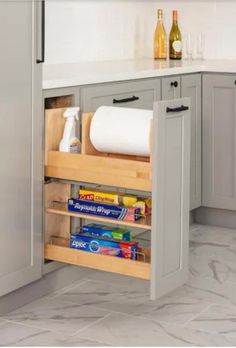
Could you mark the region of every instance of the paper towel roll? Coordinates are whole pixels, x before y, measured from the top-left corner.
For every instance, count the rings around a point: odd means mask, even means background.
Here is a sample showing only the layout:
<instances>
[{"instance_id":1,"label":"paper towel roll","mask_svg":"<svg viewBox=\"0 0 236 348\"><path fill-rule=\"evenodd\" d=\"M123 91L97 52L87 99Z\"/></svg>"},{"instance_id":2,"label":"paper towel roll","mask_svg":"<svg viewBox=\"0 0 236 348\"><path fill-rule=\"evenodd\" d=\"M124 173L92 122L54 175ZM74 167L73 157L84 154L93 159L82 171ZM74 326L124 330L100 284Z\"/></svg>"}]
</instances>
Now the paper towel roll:
<instances>
[{"instance_id":1,"label":"paper towel roll","mask_svg":"<svg viewBox=\"0 0 236 348\"><path fill-rule=\"evenodd\" d=\"M92 119L90 131L90 138L91 142L97 151L111 153L144 156L150 156L150 139L151 121L153 117L153 111L147 110L104 106L100 106L96 111Z\"/></svg>"}]
</instances>

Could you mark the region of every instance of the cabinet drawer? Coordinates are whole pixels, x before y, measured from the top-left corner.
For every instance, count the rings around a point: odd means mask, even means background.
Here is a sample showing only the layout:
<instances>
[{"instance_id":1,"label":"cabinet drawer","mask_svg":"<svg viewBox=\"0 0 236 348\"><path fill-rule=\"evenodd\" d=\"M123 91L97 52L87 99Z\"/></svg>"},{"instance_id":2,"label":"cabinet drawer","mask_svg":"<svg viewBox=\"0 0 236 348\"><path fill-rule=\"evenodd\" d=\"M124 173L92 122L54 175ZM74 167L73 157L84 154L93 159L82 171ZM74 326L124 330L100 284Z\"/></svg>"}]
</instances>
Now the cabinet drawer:
<instances>
[{"instance_id":1,"label":"cabinet drawer","mask_svg":"<svg viewBox=\"0 0 236 348\"><path fill-rule=\"evenodd\" d=\"M146 109L152 109L154 101L160 100L160 79L151 79L149 80L143 80L127 82L121 82L105 84L94 86L89 86L82 88L81 92L82 98L81 102L83 111L88 112L94 112L98 107L103 105L110 106L128 107Z\"/></svg>"},{"instance_id":2,"label":"cabinet drawer","mask_svg":"<svg viewBox=\"0 0 236 348\"><path fill-rule=\"evenodd\" d=\"M171 76L173 77L162 78L162 100L166 100L180 98L180 82L181 84L180 77L178 76Z\"/></svg>"}]
</instances>

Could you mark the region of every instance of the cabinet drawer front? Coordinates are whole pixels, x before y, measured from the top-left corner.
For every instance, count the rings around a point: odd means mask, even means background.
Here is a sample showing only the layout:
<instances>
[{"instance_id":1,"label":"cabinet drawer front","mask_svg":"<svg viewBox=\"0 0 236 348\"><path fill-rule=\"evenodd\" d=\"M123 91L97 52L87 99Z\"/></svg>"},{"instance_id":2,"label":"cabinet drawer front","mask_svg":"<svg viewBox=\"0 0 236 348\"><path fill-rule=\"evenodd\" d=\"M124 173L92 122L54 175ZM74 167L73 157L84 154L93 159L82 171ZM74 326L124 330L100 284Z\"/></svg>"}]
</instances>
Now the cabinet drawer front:
<instances>
[{"instance_id":1,"label":"cabinet drawer front","mask_svg":"<svg viewBox=\"0 0 236 348\"><path fill-rule=\"evenodd\" d=\"M180 98L180 86L181 82L180 77L177 76L174 76L170 77L162 78L162 100L168 100L173 99Z\"/></svg>"},{"instance_id":2,"label":"cabinet drawer front","mask_svg":"<svg viewBox=\"0 0 236 348\"><path fill-rule=\"evenodd\" d=\"M142 81L115 83L84 87L82 90L82 98L81 102L83 111L86 112L94 112L98 107L103 105L110 106L126 107L146 109L152 109L154 101L160 100L160 80L156 79Z\"/></svg>"}]
</instances>

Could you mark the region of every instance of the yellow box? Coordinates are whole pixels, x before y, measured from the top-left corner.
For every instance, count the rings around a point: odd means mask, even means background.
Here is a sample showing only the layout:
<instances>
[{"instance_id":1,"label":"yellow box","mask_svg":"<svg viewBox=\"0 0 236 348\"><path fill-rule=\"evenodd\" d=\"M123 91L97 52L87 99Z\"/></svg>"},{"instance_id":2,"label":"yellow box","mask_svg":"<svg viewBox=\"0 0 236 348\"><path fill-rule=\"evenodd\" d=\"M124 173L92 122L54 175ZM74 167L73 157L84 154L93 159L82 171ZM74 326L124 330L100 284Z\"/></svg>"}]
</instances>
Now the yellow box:
<instances>
[{"instance_id":1,"label":"yellow box","mask_svg":"<svg viewBox=\"0 0 236 348\"><path fill-rule=\"evenodd\" d=\"M127 207L132 207L138 200L138 198L134 196L130 196L120 193L108 192L96 190L80 189L79 193L79 197L80 199L85 200L103 203L107 204L111 204L118 205L122 204Z\"/></svg>"}]
</instances>

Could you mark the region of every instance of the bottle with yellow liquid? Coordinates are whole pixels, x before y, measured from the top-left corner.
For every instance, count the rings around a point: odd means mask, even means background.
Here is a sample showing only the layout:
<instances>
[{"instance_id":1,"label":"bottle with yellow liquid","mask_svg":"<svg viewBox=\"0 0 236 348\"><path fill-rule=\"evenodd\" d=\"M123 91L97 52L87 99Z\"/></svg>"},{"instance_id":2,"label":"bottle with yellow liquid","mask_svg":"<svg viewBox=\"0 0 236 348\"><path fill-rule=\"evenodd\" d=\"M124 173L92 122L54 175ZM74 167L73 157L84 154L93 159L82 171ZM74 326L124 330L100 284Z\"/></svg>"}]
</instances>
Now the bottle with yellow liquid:
<instances>
[{"instance_id":1,"label":"bottle with yellow liquid","mask_svg":"<svg viewBox=\"0 0 236 348\"><path fill-rule=\"evenodd\" d=\"M172 27L170 32L169 41L169 58L174 60L178 60L182 59L182 38L180 30L178 24L178 14L176 10L174 10L173 13L173 22Z\"/></svg>"},{"instance_id":2,"label":"bottle with yellow liquid","mask_svg":"<svg viewBox=\"0 0 236 348\"><path fill-rule=\"evenodd\" d=\"M154 36L154 59L166 59L167 57L167 38L166 33L163 22L163 10L159 8L157 12L158 20Z\"/></svg>"}]
</instances>

